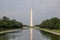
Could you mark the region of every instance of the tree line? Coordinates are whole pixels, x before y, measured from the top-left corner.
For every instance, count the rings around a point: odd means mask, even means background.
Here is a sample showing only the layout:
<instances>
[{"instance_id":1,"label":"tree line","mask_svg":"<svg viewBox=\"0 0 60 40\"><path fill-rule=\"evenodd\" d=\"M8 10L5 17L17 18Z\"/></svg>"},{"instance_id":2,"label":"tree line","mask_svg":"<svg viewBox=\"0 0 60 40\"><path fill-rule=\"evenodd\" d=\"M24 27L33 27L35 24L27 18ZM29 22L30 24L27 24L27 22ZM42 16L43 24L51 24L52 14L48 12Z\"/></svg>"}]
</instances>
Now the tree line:
<instances>
[{"instance_id":1,"label":"tree line","mask_svg":"<svg viewBox=\"0 0 60 40\"><path fill-rule=\"evenodd\" d=\"M1 18L0 19L0 30L9 29L20 28L24 27L23 26L23 24L22 23L15 20L16 19L11 20L7 17L5 16Z\"/></svg>"},{"instance_id":2,"label":"tree line","mask_svg":"<svg viewBox=\"0 0 60 40\"><path fill-rule=\"evenodd\" d=\"M45 20L40 24L39 23L39 27L43 28L54 29L60 29L60 19L56 17L53 17L53 18Z\"/></svg>"}]
</instances>

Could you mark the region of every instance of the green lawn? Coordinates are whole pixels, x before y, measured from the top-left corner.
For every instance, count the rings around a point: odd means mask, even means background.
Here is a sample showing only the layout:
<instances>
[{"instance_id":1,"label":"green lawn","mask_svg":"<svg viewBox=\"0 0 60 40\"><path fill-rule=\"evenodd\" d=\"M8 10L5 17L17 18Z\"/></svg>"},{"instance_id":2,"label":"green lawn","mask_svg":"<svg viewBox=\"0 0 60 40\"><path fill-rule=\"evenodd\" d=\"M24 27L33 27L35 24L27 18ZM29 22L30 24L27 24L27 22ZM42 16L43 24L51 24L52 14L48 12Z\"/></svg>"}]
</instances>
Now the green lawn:
<instances>
[{"instance_id":1,"label":"green lawn","mask_svg":"<svg viewBox=\"0 0 60 40\"><path fill-rule=\"evenodd\" d=\"M50 30L58 33L60 33L60 30Z\"/></svg>"},{"instance_id":2,"label":"green lawn","mask_svg":"<svg viewBox=\"0 0 60 40\"><path fill-rule=\"evenodd\" d=\"M49 31L54 32L60 33L60 30L57 30L53 29L52 31L52 29L40 28L41 29Z\"/></svg>"}]
</instances>

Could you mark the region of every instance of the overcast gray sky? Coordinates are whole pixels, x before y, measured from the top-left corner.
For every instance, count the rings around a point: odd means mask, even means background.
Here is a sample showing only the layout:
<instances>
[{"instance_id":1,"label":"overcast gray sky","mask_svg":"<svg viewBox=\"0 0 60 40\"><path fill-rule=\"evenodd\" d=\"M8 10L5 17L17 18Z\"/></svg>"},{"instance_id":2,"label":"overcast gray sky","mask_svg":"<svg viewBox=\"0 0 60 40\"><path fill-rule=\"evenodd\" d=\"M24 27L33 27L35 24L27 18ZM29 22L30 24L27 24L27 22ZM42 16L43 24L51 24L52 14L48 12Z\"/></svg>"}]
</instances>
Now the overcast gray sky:
<instances>
[{"instance_id":1,"label":"overcast gray sky","mask_svg":"<svg viewBox=\"0 0 60 40\"><path fill-rule=\"evenodd\" d=\"M32 6L33 12L33 23L34 25L37 24L41 23L42 21L49 18L56 17L60 18L60 0L0 0L0 18L4 16L6 16L10 18L11 19L15 19L23 23L24 24L28 24L29 26L29 17L30 9Z\"/></svg>"}]
</instances>

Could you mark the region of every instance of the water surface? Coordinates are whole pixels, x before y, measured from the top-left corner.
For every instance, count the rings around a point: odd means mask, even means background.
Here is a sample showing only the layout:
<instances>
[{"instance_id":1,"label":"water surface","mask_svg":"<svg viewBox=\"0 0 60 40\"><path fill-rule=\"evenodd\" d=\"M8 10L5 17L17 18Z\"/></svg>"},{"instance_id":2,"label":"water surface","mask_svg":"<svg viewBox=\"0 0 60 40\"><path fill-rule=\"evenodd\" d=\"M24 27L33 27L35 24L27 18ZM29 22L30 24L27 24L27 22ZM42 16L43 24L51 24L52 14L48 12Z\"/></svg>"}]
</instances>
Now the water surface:
<instances>
[{"instance_id":1,"label":"water surface","mask_svg":"<svg viewBox=\"0 0 60 40\"><path fill-rule=\"evenodd\" d=\"M29 29L25 29L27 30L17 30L19 31L9 33L3 34L0 35L0 40L30 40L30 33ZM32 37L33 35L33 40L60 40L60 36L55 35L42 31L34 29L33 30L33 34Z\"/></svg>"}]
</instances>

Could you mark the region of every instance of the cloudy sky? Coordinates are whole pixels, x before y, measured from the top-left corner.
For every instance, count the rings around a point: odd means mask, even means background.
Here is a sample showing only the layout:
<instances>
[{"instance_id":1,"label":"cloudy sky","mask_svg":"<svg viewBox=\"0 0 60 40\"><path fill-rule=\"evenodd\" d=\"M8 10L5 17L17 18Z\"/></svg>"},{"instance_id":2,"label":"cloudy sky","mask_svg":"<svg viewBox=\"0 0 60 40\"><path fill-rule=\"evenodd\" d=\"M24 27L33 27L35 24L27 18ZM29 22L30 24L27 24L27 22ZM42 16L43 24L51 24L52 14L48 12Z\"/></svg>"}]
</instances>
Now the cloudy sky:
<instances>
[{"instance_id":1,"label":"cloudy sky","mask_svg":"<svg viewBox=\"0 0 60 40\"><path fill-rule=\"evenodd\" d=\"M0 0L0 18L4 16L6 16L10 18L11 19L15 19L23 23L24 24L28 24L29 26L29 22L30 18L29 20L30 13L29 15L30 12L30 8L32 7L33 11L33 23L34 25L37 24L41 23L43 20L48 19L54 17L56 17L60 18L60 0Z\"/></svg>"}]
</instances>

